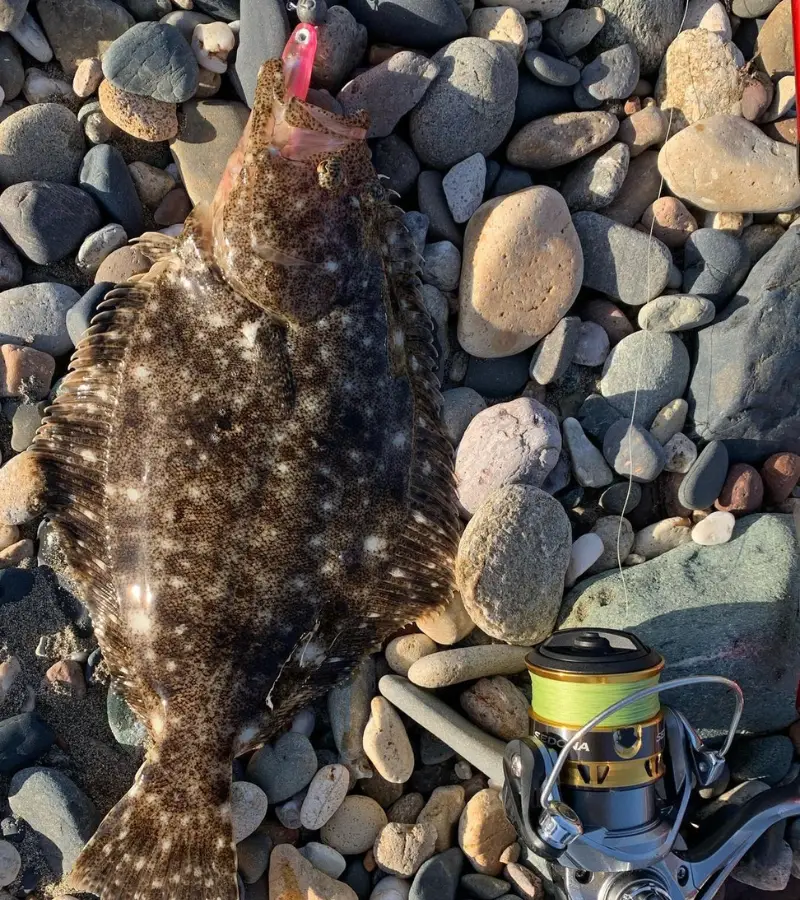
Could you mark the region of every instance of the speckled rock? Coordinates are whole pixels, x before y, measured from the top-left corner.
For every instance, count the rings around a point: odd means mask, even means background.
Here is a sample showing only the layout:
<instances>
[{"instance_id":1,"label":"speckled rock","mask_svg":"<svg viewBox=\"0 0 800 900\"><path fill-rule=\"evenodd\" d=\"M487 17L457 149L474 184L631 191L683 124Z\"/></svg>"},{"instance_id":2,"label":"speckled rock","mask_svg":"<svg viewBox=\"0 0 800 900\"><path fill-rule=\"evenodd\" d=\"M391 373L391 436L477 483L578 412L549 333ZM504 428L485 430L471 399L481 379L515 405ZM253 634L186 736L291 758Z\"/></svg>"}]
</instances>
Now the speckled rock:
<instances>
[{"instance_id":1,"label":"speckled rock","mask_svg":"<svg viewBox=\"0 0 800 900\"><path fill-rule=\"evenodd\" d=\"M583 112L567 112L543 117L530 122L514 135L507 149L507 158L510 163L527 168L542 169L551 169L579 159L605 144L614 137L619 127L617 118L608 113L597 111Z\"/></svg>"},{"instance_id":2,"label":"speckled rock","mask_svg":"<svg viewBox=\"0 0 800 900\"><path fill-rule=\"evenodd\" d=\"M510 6L493 6L491 7L479 7L469 16L468 23L469 31L471 36L487 39L497 43L509 52L519 64L529 40L525 19L519 11Z\"/></svg>"},{"instance_id":3,"label":"speckled rock","mask_svg":"<svg viewBox=\"0 0 800 900\"><path fill-rule=\"evenodd\" d=\"M673 332L689 330L707 325L714 319L716 308L712 301L704 297L691 294L672 294L658 297L641 307L637 317L638 324L642 330L653 332Z\"/></svg>"},{"instance_id":4,"label":"speckled rock","mask_svg":"<svg viewBox=\"0 0 800 900\"><path fill-rule=\"evenodd\" d=\"M677 249L684 246L691 234L697 231L698 225L696 220L681 201L673 197L661 197L648 207L642 215L642 224L658 239L670 248Z\"/></svg>"},{"instance_id":5,"label":"speckled rock","mask_svg":"<svg viewBox=\"0 0 800 900\"><path fill-rule=\"evenodd\" d=\"M532 644L546 635L557 613L561 585L568 565L571 542L571 529L564 509L558 501L537 488L524 485L509 485L493 492L473 516L462 537L456 563L456 575L465 606L473 620L489 635L512 644Z\"/></svg>"},{"instance_id":6,"label":"speckled rock","mask_svg":"<svg viewBox=\"0 0 800 900\"><path fill-rule=\"evenodd\" d=\"M479 413L469 425L458 447L455 466L459 504L468 515L473 515L496 489L512 484L524 484L539 488L557 462L561 447L561 437L556 418L550 410L531 398L523 397L508 403L498 404Z\"/></svg>"},{"instance_id":7,"label":"speckled rock","mask_svg":"<svg viewBox=\"0 0 800 900\"><path fill-rule=\"evenodd\" d=\"M303 734L290 732L280 736L273 745L265 745L252 756L247 766L247 777L265 791L272 804L281 803L299 792L309 784L317 770L317 757L309 739Z\"/></svg>"},{"instance_id":8,"label":"speckled rock","mask_svg":"<svg viewBox=\"0 0 800 900\"><path fill-rule=\"evenodd\" d=\"M566 371L572 361L580 333L580 319L573 316L567 316L560 321L538 346L532 357L530 371L531 376L538 384L547 385L561 377Z\"/></svg>"},{"instance_id":9,"label":"speckled rock","mask_svg":"<svg viewBox=\"0 0 800 900\"><path fill-rule=\"evenodd\" d=\"M108 80L104 80L98 91L98 95L102 111L109 120L127 133L142 140L153 142L168 140L175 137L179 131L175 104L161 101L123 91L115 87Z\"/></svg>"},{"instance_id":10,"label":"speckled rock","mask_svg":"<svg viewBox=\"0 0 800 900\"><path fill-rule=\"evenodd\" d=\"M465 806L465 789L459 785L448 785L435 788L416 819L418 823L432 826L436 832L436 839L435 848L437 853L443 852L454 846L456 826Z\"/></svg>"},{"instance_id":11,"label":"speckled rock","mask_svg":"<svg viewBox=\"0 0 800 900\"><path fill-rule=\"evenodd\" d=\"M603 442L603 453L607 461L617 473L639 482L651 482L663 471L666 461L666 456L663 448L641 425L635 424L629 425L629 419L621 419L608 429Z\"/></svg>"},{"instance_id":12,"label":"speckled rock","mask_svg":"<svg viewBox=\"0 0 800 900\"><path fill-rule=\"evenodd\" d=\"M494 876L499 875L503 868L500 857L504 850L516 840L516 833L506 815L500 795L497 791L488 789L479 792L467 803L459 824L459 845L477 872Z\"/></svg>"},{"instance_id":13,"label":"speckled rock","mask_svg":"<svg viewBox=\"0 0 800 900\"><path fill-rule=\"evenodd\" d=\"M580 85L576 87L575 94L576 103L581 108L594 108L609 100L627 98L633 91L639 79L640 66L637 50L631 43L625 43L601 53L581 71Z\"/></svg>"},{"instance_id":14,"label":"speckled rock","mask_svg":"<svg viewBox=\"0 0 800 900\"><path fill-rule=\"evenodd\" d=\"M605 24L605 13L601 7L593 7L586 9L567 9L559 15L547 21L544 27L545 32L560 48L567 58L572 56L588 45L599 32Z\"/></svg>"},{"instance_id":15,"label":"speckled rock","mask_svg":"<svg viewBox=\"0 0 800 900\"><path fill-rule=\"evenodd\" d=\"M526 349L548 334L569 309L577 295L583 275L583 255L565 203L555 189L537 186L483 204L470 220L466 233L459 299L458 339L462 347L473 355L484 358L509 356Z\"/></svg>"},{"instance_id":16,"label":"speckled rock","mask_svg":"<svg viewBox=\"0 0 800 900\"><path fill-rule=\"evenodd\" d=\"M771 455L765 462L761 469L761 473L767 498L773 503L779 503L787 499L792 493L800 478L800 455L789 452L783 452Z\"/></svg>"},{"instance_id":17,"label":"speckled rock","mask_svg":"<svg viewBox=\"0 0 800 900\"><path fill-rule=\"evenodd\" d=\"M419 823L411 825L390 822L382 829L375 842L373 850L375 861L382 871L396 876L408 878L414 876L422 864L434 854L437 831L433 826L425 823Z\"/></svg>"},{"instance_id":18,"label":"speckled rock","mask_svg":"<svg viewBox=\"0 0 800 900\"><path fill-rule=\"evenodd\" d=\"M685 434L677 433L670 438L663 446L666 458L665 471L683 473L687 473L695 462L698 453L696 445Z\"/></svg>"},{"instance_id":19,"label":"speckled rock","mask_svg":"<svg viewBox=\"0 0 800 900\"><path fill-rule=\"evenodd\" d=\"M462 693L459 702L469 719L485 731L497 737L507 741L527 735L529 728L529 701L508 679L501 676L481 679Z\"/></svg>"},{"instance_id":20,"label":"speckled rock","mask_svg":"<svg viewBox=\"0 0 800 900\"><path fill-rule=\"evenodd\" d=\"M683 289L685 293L698 294L711 300L717 309L722 309L741 285L748 273L750 262L744 243L733 235L712 228L702 228L690 236L685 245L684 260Z\"/></svg>"},{"instance_id":21,"label":"speckled rock","mask_svg":"<svg viewBox=\"0 0 800 900\"><path fill-rule=\"evenodd\" d=\"M601 326L590 321L581 323L573 361L578 365L595 368L603 365L609 353L610 341L607 333Z\"/></svg>"},{"instance_id":22,"label":"speckled rock","mask_svg":"<svg viewBox=\"0 0 800 900\"><path fill-rule=\"evenodd\" d=\"M398 637L389 642L384 651L387 663L394 672L403 675L407 675L410 666L419 659L437 651L436 643L426 635L414 633Z\"/></svg>"},{"instance_id":23,"label":"speckled rock","mask_svg":"<svg viewBox=\"0 0 800 900\"><path fill-rule=\"evenodd\" d=\"M342 85L346 78L362 57L367 46L367 32L363 25L358 23L349 9L343 6L332 6L328 10L324 29L318 31L317 51L314 59L313 76L316 86L334 92Z\"/></svg>"},{"instance_id":24,"label":"speckled rock","mask_svg":"<svg viewBox=\"0 0 800 900\"><path fill-rule=\"evenodd\" d=\"M609 147L594 152L577 163L561 182L560 190L570 210L598 210L610 204L619 192L627 175L631 151L625 143L612 143Z\"/></svg>"},{"instance_id":25,"label":"speckled rock","mask_svg":"<svg viewBox=\"0 0 800 900\"><path fill-rule=\"evenodd\" d=\"M149 271L151 267L151 262L136 245L128 245L115 250L104 259L95 273L94 280L95 284L110 282L117 284L128 280L131 276Z\"/></svg>"},{"instance_id":26,"label":"speckled rock","mask_svg":"<svg viewBox=\"0 0 800 900\"><path fill-rule=\"evenodd\" d=\"M439 168L446 168L476 152L489 155L499 146L512 124L518 81L516 66L512 57L495 43L479 38L470 37L456 40L433 56L433 60L441 68L438 75L410 116L410 132L415 152L424 163Z\"/></svg>"},{"instance_id":27,"label":"speckled rock","mask_svg":"<svg viewBox=\"0 0 800 900\"><path fill-rule=\"evenodd\" d=\"M48 282L19 286L0 293L0 343L26 344L39 351L57 356L67 353L73 347L66 324L67 311L81 298L75 290L65 285Z\"/></svg>"},{"instance_id":28,"label":"speckled rock","mask_svg":"<svg viewBox=\"0 0 800 900\"><path fill-rule=\"evenodd\" d=\"M363 737L364 751L378 773L390 783L401 784L409 780L414 769L414 754L401 718L392 705L384 697L374 697L371 704L371 714L366 726Z\"/></svg>"},{"instance_id":29,"label":"speckled rock","mask_svg":"<svg viewBox=\"0 0 800 900\"><path fill-rule=\"evenodd\" d=\"M634 531L629 520L621 516L601 516L592 528L592 533L596 535L603 541L603 552L593 564L588 568L588 574L594 574L610 570L618 567L618 560L625 560L632 550L634 543Z\"/></svg>"},{"instance_id":30,"label":"speckled rock","mask_svg":"<svg viewBox=\"0 0 800 900\"><path fill-rule=\"evenodd\" d=\"M267 813L268 803L267 795L257 785L242 781L232 783L231 790L231 814L234 842L239 842L254 832L262 822Z\"/></svg>"},{"instance_id":31,"label":"speckled rock","mask_svg":"<svg viewBox=\"0 0 800 900\"><path fill-rule=\"evenodd\" d=\"M375 800L361 795L348 795L334 815L321 829L321 840L344 855L363 853L372 848L377 837L381 830L388 822L385 812Z\"/></svg>"},{"instance_id":32,"label":"speckled rock","mask_svg":"<svg viewBox=\"0 0 800 900\"><path fill-rule=\"evenodd\" d=\"M322 767L317 771L308 787L307 793L303 801L300 813L301 824L306 829L314 831L322 828L338 809L346 797L350 780L348 770L344 765L336 764L331 764Z\"/></svg>"},{"instance_id":33,"label":"speckled rock","mask_svg":"<svg viewBox=\"0 0 800 900\"><path fill-rule=\"evenodd\" d=\"M43 181L70 184L75 182L84 151L83 131L75 115L63 106L53 103L39 103L13 113L0 123L0 183L4 187L26 181Z\"/></svg>"},{"instance_id":34,"label":"speckled rock","mask_svg":"<svg viewBox=\"0 0 800 900\"><path fill-rule=\"evenodd\" d=\"M715 115L683 130L666 142L659 155L659 169L673 194L702 209L713 211L764 213L790 210L800 206L800 184L796 177L795 149L790 146L772 141L758 127L738 116L728 115Z\"/></svg>"}]
</instances>

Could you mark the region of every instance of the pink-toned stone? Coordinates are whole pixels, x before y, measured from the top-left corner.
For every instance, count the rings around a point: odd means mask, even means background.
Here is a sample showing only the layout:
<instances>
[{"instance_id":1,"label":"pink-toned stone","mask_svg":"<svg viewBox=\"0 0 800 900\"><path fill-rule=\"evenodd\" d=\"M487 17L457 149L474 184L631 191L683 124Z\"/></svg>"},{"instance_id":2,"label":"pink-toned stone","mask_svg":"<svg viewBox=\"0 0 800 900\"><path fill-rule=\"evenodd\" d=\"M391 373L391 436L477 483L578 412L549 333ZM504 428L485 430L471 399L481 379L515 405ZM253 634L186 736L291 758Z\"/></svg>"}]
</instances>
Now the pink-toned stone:
<instances>
[{"instance_id":1,"label":"pink-toned stone","mask_svg":"<svg viewBox=\"0 0 800 900\"><path fill-rule=\"evenodd\" d=\"M698 223L680 199L672 197L661 197L649 206L645 211L642 217L642 223L647 233L652 228L653 236L659 239L669 247L675 249L682 247L693 232L697 230Z\"/></svg>"},{"instance_id":2,"label":"pink-toned stone","mask_svg":"<svg viewBox=\"0 0 800 900\"><path fill-rule=\"evenodd\" d=\"M768 499L774 503L779 503L788 498L800 479L800 456L787 451L775 454L768 458L762 467L761 474Z\"/></svg>"},{"instance_id":3,"label":"pink-toned stone","mask_svg":"<svg viewBox=\"0 0 800 900\"><path fill-rule=\"evenodd\" d=\"M80 98L84 99L89 97L97 91L103 79L102 65L100 59L92 57L81 61L74 75L72 87L74 93Z\"/></svg>"},{"instance_id":4,"label":"pink-toned stone","mask_svg":"<svg viewBox=\"0 0 800 900\"><path fill-rule=\"evenodd\" d=\"M609 337L610 344L614 346L621 340L634 332L635 328L621 309L612 302L599 296L580 305L578 312L581 318L598 324L605 330Z\"/></svg>"},{"instance_id":5,"label":"pink-toned stone","mask_svg":"<svg viewBox=\"0 0 800 900\"><path fill-rule=\"evenodd\" d=\"M177 187L167 193L154 213L154 222L164 227L177 224L182 224L192 209L192 203L185 189L181 187Z\"/></svg>"},{"instance_id":6,"label":"pink-toned stone","mask_svg":"<svg viewBox=\"0 0 800 900\"><path fill-rule=\"evenodd\" d=\"M741 463L734 463L730 467L724 484L720 494L714 504L716 509L733 513L736 516L742 516L756 511L763 503L764 489L762 478L754 467Z\"/></svg>"},{"instance_id":7,"label":"pink-toned stone","mask_svg":"<svg viewBox=\"0 0 800 900\"><path fill-rule=\"evenodd\" d=\"M55 360L48 354L33 348L11 344L0 345L0 397L24 397L36 400L44 399L48 394L55 369Z\"/></svg>"},{"instance_id":8,"label":"pink-toned stone","mask_svg":"<svg viewBox=\"0 0 800 900\"><path fill-rule=\"evenodd\" d=\"M105 258L96 272L94 280L95 284L106 282L119 283L129 280L132 276L147 272L151 266L151 262L137 246L129 245L118 249Z\"/></svg>"},{"instance_id":9,"label":"pink-toned stone","mask_svg":"<svg viewBox=\"0 0 800 900\"><path fill-rule=\"evenodd\" d=\"M71 688L73 695L76 699L83 699L86 694L86 683L81 665L75 660L66 659L61 660L50 667L45 674L45 678L52 684L66 684Z\"/></svg>"}]
</instances>

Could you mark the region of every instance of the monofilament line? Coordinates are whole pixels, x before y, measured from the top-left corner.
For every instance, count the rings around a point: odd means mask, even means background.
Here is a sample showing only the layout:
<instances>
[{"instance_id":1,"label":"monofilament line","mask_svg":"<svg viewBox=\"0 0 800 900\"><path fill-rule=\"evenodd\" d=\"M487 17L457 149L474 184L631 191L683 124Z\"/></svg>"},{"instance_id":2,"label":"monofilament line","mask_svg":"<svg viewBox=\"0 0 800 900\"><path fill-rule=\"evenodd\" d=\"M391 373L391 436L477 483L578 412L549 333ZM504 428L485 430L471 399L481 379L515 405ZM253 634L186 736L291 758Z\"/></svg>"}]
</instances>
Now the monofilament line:
<instances>
[{"instance_id":1,"label":"monofilament line","mask_svg":"<svg viewBox=\"0 0 800 900\"><path fill-rule=\"evenodd\" d=\"M648 330L644 327L642 345L637 365L634 394L627 439L628 447L628 464L629 468L628 487L620 518L616 543L616 554L625 600L625 612L623 628L627 627L629 616L629 593L621 553L622 522L626 513L632 491L633 481L633 434L632 427L635 421L640 385L642 367L648 341ZM655 224L655 216L651 216L651 223L648 236L647 261L646 296L650 298L651 276L651 250ZM686 0L682 19L679 28L678 34L682 33L688 13L689 0ZM675 106L670 109L666 140L670 139ZM661 198L665 183L665 179L662 173L660 181L656 202Z\"/></svg>"}]
</instances>

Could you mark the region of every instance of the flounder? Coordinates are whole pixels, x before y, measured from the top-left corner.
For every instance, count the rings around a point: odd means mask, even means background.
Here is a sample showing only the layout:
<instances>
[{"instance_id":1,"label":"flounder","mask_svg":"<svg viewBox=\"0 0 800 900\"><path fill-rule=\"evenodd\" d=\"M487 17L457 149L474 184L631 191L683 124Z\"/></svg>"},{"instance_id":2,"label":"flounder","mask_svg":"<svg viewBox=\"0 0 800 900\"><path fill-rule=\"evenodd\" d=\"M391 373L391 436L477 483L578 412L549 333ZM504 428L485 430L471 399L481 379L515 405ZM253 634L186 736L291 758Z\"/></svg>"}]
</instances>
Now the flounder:
<instances>
[{"instance_id":1,"label":"flounder","mask_svg":"<svg viewBox=\"0 0 800 900\"><path fill-rule=\"evenodd\" d=\"M148 275L110 291L72 360L71 369L31 449L45 481L43 505L55 525L117 686L147 728L153 743L132 787L103 822L75 865L73 885L112 900L231 900L238 895L230 800L232 758L276 736L300 708L338 682L399 626L450 601L458 533L450 446L439 426L440 397L431 322L421 302L415 246L371 166L364 115L342 118L305 103L306 69L277 60L263 64L251 119L211 206L193 211L180 238L145 235L144 248L156 260Z\"/></svg>"}]
</instances>

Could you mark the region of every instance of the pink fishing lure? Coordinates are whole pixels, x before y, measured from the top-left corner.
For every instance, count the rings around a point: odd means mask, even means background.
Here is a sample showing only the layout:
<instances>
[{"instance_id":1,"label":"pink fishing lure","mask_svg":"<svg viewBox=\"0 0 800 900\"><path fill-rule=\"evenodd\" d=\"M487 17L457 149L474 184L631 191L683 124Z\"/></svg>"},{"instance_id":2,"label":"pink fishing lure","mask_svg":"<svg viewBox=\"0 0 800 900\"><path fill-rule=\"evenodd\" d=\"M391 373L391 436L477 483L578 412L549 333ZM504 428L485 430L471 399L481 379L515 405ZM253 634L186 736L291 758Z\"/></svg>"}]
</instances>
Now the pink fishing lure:
<instances>
[{"instance_id":1,"label":"pink fishing lure","mask_svg":"<svg viewBox=\"0 0 800 900\"><path fill-rule=\"evenodd\" d=\"M287 102L292 96L305 101L308 93L317 46L317 30L314 25L301 23L293 31L283 51L282 58L284 66L286 93Z\"/></svg>"}]
</instances>

